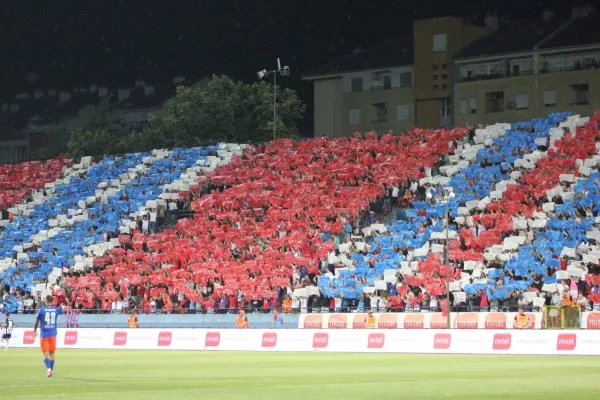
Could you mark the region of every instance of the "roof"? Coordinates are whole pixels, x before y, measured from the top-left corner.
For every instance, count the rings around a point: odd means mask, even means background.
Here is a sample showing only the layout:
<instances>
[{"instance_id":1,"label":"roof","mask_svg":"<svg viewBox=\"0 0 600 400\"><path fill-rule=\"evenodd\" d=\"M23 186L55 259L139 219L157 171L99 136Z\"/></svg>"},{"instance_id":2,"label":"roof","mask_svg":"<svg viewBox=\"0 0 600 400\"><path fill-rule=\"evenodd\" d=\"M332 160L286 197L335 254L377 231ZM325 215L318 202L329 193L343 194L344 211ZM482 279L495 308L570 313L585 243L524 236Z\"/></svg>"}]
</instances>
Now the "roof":
<instances>
[{"instance_id":1,"label":"roof","mask_svg":"<svg viewBox=\"0 0 600 400\"><path fill-rule=\"evenodd\" d=\"M136 88L127 99L122 102L122 106L126 109L131 110L136 110L162 107L165 101L175 96L176 88L174 85L167 85L163 86L154 86L154 93L146 95L145 96L143 88Z\"/></svg>"},{"instance_id":2,"label":"roof","mask_svg":"<svg viewBox=\"0 0 600 400\"><path fill-rule=\"evenodd\" d=\"M79 111L97 97L94 93L89 93L73 93L70 100L60 103L56 102L56 100L51 104L37 104L42 109L37 112L38 117L42 120L54 120L62 118L77 116Z\"/></svg>"},{"instance_id":3,"label":"roof","mask_svg":"<svg viewBox=\"0 0 600 400\"><path fill-rule=\"evenodd\" d=\"M398 38L392 39L376 45L369 47L364 51L356 53L341 59L329 63L307 73L304 77L313 77L321 75L328 75L346 72L365 70L402 65L413 65L414 45L412 30L410 33Z\"/></svg>"},{"instance_id":4,"label":"roof","mask_svg":"<svg viewBox=\"0 0 600 400\"><path fill-rule=\"evenodd\" d=\"M589 16L577 18L569 22L564 28L557 32L554 36L550 38L541 45L539 49L544 49L579 46L594 44L600 44L600 29L598 26L598 16L593 14Z\"/></svg>"},{"instance_id":5,"label":"roof","mask_svg":"<svg viewBox=\"0 0 600 400\"><path fill-rule=\"evenodd\" d=\"M547 21L536 20L526 21L520 21L500 24L497 30L489 34L479 38L467 46L453 58L457 59L481 57L529 51L533 51L534 47L545 38L563 25L565 21L557 18Z\"/></svg>"}]
</instances>

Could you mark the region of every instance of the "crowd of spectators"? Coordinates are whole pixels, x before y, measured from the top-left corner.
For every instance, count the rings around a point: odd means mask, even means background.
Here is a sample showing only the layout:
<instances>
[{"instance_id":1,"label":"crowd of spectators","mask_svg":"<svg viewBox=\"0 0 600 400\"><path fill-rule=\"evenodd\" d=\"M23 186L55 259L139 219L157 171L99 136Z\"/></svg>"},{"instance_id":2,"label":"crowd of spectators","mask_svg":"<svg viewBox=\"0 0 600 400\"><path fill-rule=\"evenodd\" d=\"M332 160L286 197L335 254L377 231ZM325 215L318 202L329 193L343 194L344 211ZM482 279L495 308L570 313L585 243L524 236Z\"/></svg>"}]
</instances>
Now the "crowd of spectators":
<instances>
[{"instance_id":1,"label":"crowd of spectators","mask_svg":"<svg viewBox=\"0 0 600 400\"><path fill-rule=\"evenodd\" d=\"M343 295L327 296L318 290L320 278L336 276L337 269L358 265L352 256L358 253L373 270L382 252L376 238L391 235L390 230L364 229L394 220L417 221L413 216L403 211L421 203L438 204L443 201L443 184L421 183L422 179L441 176L441 169L458 149L475 144L474 128L457 132L429 157L420 154L400 160L392 158L400 146L412 145L409 150L426 147L428 136L414 131L409 143L396 138L337 140L317 139L303 150L288 142L253 149L227 167L205 177L190 195L136 217L137 230L104 232L106 242L117 237L122 247L94 260L94 265L83 271L66 270L54 291L55 302L100 313L126 313L133 309L148 313L201 313L270 312L278 308L285 312L417 312L440 311L446 302L445 293L430 291L420 279L397 272L395 282L350 298ZM450 292L449 303L454 311L538 311L543 305L577 307L583 311L600 308L597 263L583 262L580 253L575 257L580 274L568 275L568 257L561 257L541 274L537 269L523 274L506 266L515 251L502 258L468 260L451 256L450 281L461 282L459 288ZM518 184L508 194L523 193L517 200L520 208L512 213L511 197L470 215L471 223L457 215L450 215L448 225L456 227L457 236L448 243L449 251L485 253L490 246L501 244L506 238L523 237L522 245L531 245L538 234L546 231L546 227L515 228L515 222L542 210L545 203L564 204L560 192L572 191L573 182L552 182L563 188L553 197L547 197L548 187L529 180L545 167L544 163L533 169L506 163L506 159L479 162L481 168L502 166L504 175L519 175ZM576 223L599 217L595 208L579 206L573 214L547 211L548 218L573 219ZM157 236L156 231L168 211L189 210L196 214ZM430 216L425 208L416 208L419 234L443 222L441 216ZM412 247L392 245L392 252L408 262L419 261ZM19 312L35 308L35 295L12 291L20 301ZM494 280L493 288L465 292L465 285L472 285L476 279ZM412 161L414 169L396 177L391 163ZM555 283L554 291L545 290L545 278L560 272L567 276ZM526 146L512 149L512 156L522 156L531 152ZM432 279L447 280L445 269L432 272ZM532 301L531 292L543 294L543 303ZM440 264L440 254L429 254L427 259ZM534 248L531 254L542 262L545 257ZM496 298L493 293L508 290L506 298ZM471 177L468 183L473 189L481 183ZM295 295L298 289L309 289L303 297ZM488 270L503 271L493 277L486 275ZM369 284L364 276L356 280L361 285ZM549 142L536 150L548 151ZM550 159L557 162L566 158L560 155ZM354 145L359 149L353 153L346 150ZM488 243L483 239L493 234L493 240ZM482 272L477 276L470 274L474 269ZM490 145L493 151L501 150L497 145ZM431 244L443 243L431 238ZM465 283L464 273L471 276ZM392 150L383 150L391 144Z\"/></svg>"}]
</instances>

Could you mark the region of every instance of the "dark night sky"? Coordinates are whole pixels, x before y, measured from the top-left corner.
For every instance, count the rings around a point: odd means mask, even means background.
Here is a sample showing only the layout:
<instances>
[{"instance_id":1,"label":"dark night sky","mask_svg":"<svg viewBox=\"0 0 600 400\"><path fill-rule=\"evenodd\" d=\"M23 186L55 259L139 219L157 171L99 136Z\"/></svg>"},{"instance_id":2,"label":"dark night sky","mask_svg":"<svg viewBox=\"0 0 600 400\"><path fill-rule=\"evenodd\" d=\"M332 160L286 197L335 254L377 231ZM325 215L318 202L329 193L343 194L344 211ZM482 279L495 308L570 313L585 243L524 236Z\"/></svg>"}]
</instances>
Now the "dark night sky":
<instances>
[{"instance_id":1,"label":"dark night sky","mask_svg":"<svg viewBox=\"0 0 600 400\"><path fill-rule=\"evenodd\" d=\"M133 83L135 76L142 76L148 81L169 79L177 74L198 77L219 73L225 73L250 82L256 70L273 67L277 56L292 68L294 75L287 82L304 92L308 86L299 84L302 73L349 52L359 44L376 42L400 35L410 28L414 19L451 15L480 20L489 11L498 7L500 13L513 19L537 16L547 6L558 12L570 12L571 5L579 0L390 0L386 1L344 0L128 0L4 0L0 20L0 97L11 95L28 71L37 72L52 81L76 84L95 82Z\"/></svg>"}]
</instances>

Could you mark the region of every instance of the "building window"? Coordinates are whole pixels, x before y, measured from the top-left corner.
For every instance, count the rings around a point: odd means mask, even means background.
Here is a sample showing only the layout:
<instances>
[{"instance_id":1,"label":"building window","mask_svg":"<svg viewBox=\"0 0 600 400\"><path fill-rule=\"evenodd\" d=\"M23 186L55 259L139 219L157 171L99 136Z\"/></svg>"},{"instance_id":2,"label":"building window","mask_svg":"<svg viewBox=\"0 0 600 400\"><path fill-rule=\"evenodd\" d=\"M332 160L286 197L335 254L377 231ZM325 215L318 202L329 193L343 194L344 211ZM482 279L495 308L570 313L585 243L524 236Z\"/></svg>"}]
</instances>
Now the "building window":
<instances>
[{"instance_id":1,"label":"building window","mask_svg":"<svg viewBox=\"0 0 600 400\"><path fill-rule=\"evenodd\" d=\"M397 105L397 120L408 120L409 118L409 105Z\"/></svg>"},{"instance_id":2,"label":"building window","mask_svg":"<svg viewBox=\"0 0 600 400\"><path fill-rule=\"evenodd\" d=\"M446 84L442 84L442 89L447 89L448 85Z\"/></svg>"},{"instance_id":3,"label":"building window","mask_svg":"<svg viewBox=\"0 0 600 400\"><path fill-rule=\"evenodd\" d=\"M440 123L442 127L452 126L451 109L451 99L449 98L445 98L440 100Z\"/></svg>"},{"instance_id":4,"label":"building window","mask_svg":"<svg viewBox=\"0 0 600 400\"><path fill-rule=\"evenodd\" d=\"M552 107L556 106L557 102L556 101L556 90L545 90L543 94L544 106L547 107Z\"/></svg>"},{"instance_id":5,"label":"building window","mask_svg":"<svg viewBox=\"0 0 600 400\"><path fill-rule=\"evenodd\" d=\"M448 74L442 74L441 77L441 79L445 80L448 79Z\"/></svg>"},{"instance_id":6,"label":"building window","mask_svg":"<svg viewBox=\"0 0 600 400\"><path fill-rule=\"evenodd\" d=\"M600 52L593 52L595 53L562 55L547 58L541 69L542 73L546 72L579 70L592 69L597 69L600 64Z\"/></svg>"},{"instance_id":7,"label":"building window","mask_svg":"<svg viewBox=\"0 0 600 400\"><path fill-rule=\"evenodd\" d=\"M438 80L438 78L439 76L437 75L433 75L433 80Z\"/></svg>"},{"instance_id":8,"label":"building window","mask_svg":"<svg viewBox=\"0 0 600 400\"><path fill-rule=\"evenodd\" d=\"M17 162L23 162L27 161L27 146L20 146L16 148L17 152Z\"/></svg>"},{"instance_id":9,"label":"building window","mask_svg":"<svg viewBox=\"0 0 600 400\"><path fill-rule=\"evenodd\" d=\"M391 84L391 75L384 75L383 78L383 83L384 89L390 89L392 85Z\"/></svg>"},{"instance_id":10,"label":"building window","mask_svg":"<svg viewBox=\"0 0 600 400\"><path fill-rule=\"evenodd\" d=\"M433 90L438 90L439 89L439 85L435 84L437 85L433 85Z\"/></svg>"},{"instance_id":11,"label":"building window","mask_svg":"<svg viewBox=\"0 0 600 400\"><path fill-rule=\"evenodd\" d=\"M464 115L468 114L468 99L466 98L462 98L460 101L460 114L463 115Z\"/></svg>"},{"instance_id":12,"label":"building window","mask_svg":"<svg viewBox=\"0 0 600 400\"><path fill-rule=\"evenodd\" d=\"M516 109L527 109L529 106L529 98L527 93L517 93L515 99L515 103Z\"/></svg>"},{"instance_id":13,"label":"building window","mask_svg":"<svg viewBox=\"0 0 600 400\"><path fill-rule=\"evenodd\" d=\"M443 52L447 50L447 34L445 33L441 33L433 36L433 52Z\"/></svg>"},{"instance_id":14,"label":"building window","mask_svg":"<svg viewBox=\"0 0 600 400\"><path fill-rule=\"evenodd\" d=\"M496 92L490 92L486 93L485 112L488 113L500 112L504 111L504 92L500 91Z\"/></svg>"},{"instance_id":15,"label":"building window","mask_svg":"<svg viewBox=\"0 0 600 400\"><path fill-rule=\"evenodd\" d=\"M578 84L576 85L570 85L571 91L570 105L589 105L589 84Z\"/></svg>"},{"instance_id":16,"label":"building window","mask_svg":"<svg viewBox=\"0 0 600 400\"><path fill-rule=\"evenodd\" d=\"M360 109L349 109L349 124L352 125L360 124Z\"/></svg>"},{"instance_id":17,"label":"building window","mask_svg":"<svg viewBox=\"0 0 600 400\"><path fill-rule=\"evenodd\" d=\"M376 103L372 104L372 118L373 122L386 122L388 117L387 115L388 113L388 108L387 103Z\"/></svg>"},{"instance_id":18,"label":"building window","mask_svg":"<svg viewBox=\"0 0 600 400\"><path fill-rule=\"evenodd\" d=\"M477 112L477 104L476 99L475 97L471 97L469 100L469 106L470 114L476 114Z\"/></svg>"},{"instance_id":19,"label":"building window","mask_svg":"<svg viewBox=\"0 0 600 400\"><path fill-rule=\"evenodd\" d=\"M351 81L351 92L362 92L363 90L363 79L360 77L356 77L358 78L352 78Z\"/></svg>"},{"instance_id":20,"label":"building window","mask_svg":"<svg viewBox=\"0 0 600 400\"><path fill-rule=\"evenodd\" d=\"M433 70L438 70L438 66L439 65L435 64L432 66Z\"/></svg>"},{"instance_id":21,"label":"building window","mask_svg":"<svg viewBox=\"0 0 600 400\"><path fill-rule=\"evenodd\" d=\"M400 87L404 88L405 87L412 87L412 72L402 72L400 75Z\"/></svg>"},{"instance_id":22,"label":"building window","mask_svg":"<svg viewBox=\"0 0 600 400\"><path fill-rule=\"evenodd\" d=\"M491 63L478 64L468 65L461 68L462 81L467 81L478 80L493 79L502 77L505 75L504 68L504 64L501 62L493 62Z\"/></svg>"},{"instance_id":23,"label":"building window","mask_svg":"<svg viewBox=\"0 0 600 400\"><path fill-rule=\"evenodd\" d=\"M447 64L442 64L441 67L441 69L447 69Z\"/></svg>"},{"instance_id":24,"label":"building window","mask_svg":"<svg viewBox=\"0 0 600 400\"><path fill-rule=\"evenodd\" d=\"M387 74L377 73L373 73L372 76L371 86L371 90L379 90L390 89L391 87L391 75Z\"/></svg>"},{"instance_id":25,"label":"building window","mask_svg":"<svg viewBox=\"0 0 600 400\"><path fill-rule=\"evenodd\" d=\"M524 59L522 60L512 60L510 63L510 71L512 76L528 75L532 74L533 70L533 59Z\"/></svg>"}]
</instances>

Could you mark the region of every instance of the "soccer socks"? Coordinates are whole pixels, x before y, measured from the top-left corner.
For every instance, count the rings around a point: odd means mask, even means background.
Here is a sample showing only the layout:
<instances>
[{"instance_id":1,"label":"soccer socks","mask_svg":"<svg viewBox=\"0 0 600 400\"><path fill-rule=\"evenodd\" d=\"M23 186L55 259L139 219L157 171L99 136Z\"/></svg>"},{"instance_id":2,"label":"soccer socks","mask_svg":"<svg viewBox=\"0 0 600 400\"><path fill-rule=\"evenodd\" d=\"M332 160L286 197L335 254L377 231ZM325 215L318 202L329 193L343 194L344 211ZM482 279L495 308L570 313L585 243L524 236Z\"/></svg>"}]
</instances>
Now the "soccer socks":
<instances>
[{"instance_id":1,"label":"soccer socks","mask_svg":"<svg viewBox=\"0 0 600 400\"><path fill-rule=\"evenodd\" d=\"M53 370L55 362L55 360L49 360L50 369Z\"/></svg>"},{"instance_id":2,"label":"soccer socks","mask_svg":"<svg viewBox=\"0 0 600 400\"><path fill-rule=\"evenodd\" d=\"M44 358L44 366L46 366L46 369L50 369L50 359L48 358Z\"/></svg>"}]
</instances>

